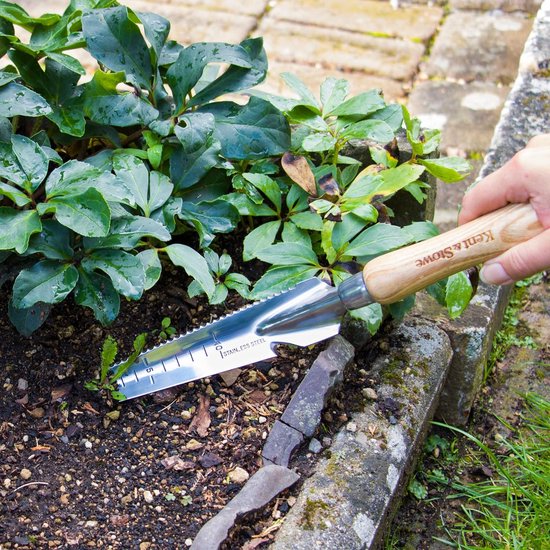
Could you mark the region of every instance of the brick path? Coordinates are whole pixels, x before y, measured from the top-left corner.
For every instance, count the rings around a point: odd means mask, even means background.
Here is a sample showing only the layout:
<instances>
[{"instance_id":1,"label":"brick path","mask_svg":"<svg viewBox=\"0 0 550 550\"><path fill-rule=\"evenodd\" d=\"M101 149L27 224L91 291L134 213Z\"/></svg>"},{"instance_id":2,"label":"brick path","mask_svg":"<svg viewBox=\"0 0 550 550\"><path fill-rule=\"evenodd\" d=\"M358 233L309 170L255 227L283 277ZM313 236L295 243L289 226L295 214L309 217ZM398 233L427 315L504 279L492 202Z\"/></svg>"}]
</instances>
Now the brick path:
<instances>
[{"instance_id":1,"label":"brick path","mask_svg":"<svg viewBox=\"0 0 550 550\"><path fill-rule=\"evenodd\" d=\"M315 91L328 75L348 79L354 94L372 88L382 88L386 99L407 102L412 113L422 118L427 126L443 129L442 153L462 154L472 158L474 171L467 181L457 185L441 187L435 219L444 227L455 224L457 205L467 185L475 179L484 153L487 149L510 85L514 81L522 48L541 0L346 0L246 0L126 0L126 4L134 9L159 13L171 20L171 37L185 44L200 41L238 42L249 36L263 36L270 67L264 90L282 94L289 93L279 75L285 71L295 73ZM42 13L45 7L34 0L18 0L30 13ZM49 0L48 11L62 11L67 4L66 0Z\"/></svg>"}]
</instances>

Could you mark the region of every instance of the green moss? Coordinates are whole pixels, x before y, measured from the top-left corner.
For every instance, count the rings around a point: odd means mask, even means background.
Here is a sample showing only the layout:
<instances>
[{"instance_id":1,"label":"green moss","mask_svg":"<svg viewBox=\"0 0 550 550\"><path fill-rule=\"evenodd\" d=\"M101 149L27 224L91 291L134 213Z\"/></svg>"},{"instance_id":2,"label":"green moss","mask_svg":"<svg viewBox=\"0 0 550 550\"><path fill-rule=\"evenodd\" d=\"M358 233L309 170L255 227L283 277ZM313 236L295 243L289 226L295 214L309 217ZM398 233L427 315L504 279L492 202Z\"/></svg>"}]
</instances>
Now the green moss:
<instances>
[{"instance_id":1,"label":"green moss","mask_svg":"<svg viewBox=\"0 0 550 550\"><path fill-rule=\"evenodd\" d=\"M330 510L330 506L325 502L321 500L307 498L305 505L301 523L304 530L314 530L315 528L326 529L326 525L322 520L329 517L328 511Z\"/></svg>"}]
</instances>

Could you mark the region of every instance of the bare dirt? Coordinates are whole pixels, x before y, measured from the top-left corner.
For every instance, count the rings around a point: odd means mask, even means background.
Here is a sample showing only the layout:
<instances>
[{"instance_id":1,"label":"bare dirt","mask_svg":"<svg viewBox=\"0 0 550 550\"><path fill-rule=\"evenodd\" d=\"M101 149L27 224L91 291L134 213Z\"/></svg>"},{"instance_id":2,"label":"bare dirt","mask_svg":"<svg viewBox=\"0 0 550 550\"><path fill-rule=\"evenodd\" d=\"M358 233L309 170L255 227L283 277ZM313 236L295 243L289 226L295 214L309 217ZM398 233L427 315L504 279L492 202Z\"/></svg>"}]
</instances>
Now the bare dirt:
<instances>
[{"instance_id":1,"label":"bare dirt","mask_svg":"<svg viewBox=\"0 0 550 550\"><path fill-rule=\"evenodd\" d=\"M109 328L101 328L90 313L68 301L55 309L45 325L30 338L20 337L4 315L0 315L1 362L0 419L0 548L180 548L237 493L248 477L261 466L261 450L272 423L282 413L289 398L319 350L280 350L280 358L245 369L234 383L228 385L218 376L140 399L119 403L110 402L106 395L87 391L83 384L94 377L99 364L101 347L108 333L120 342L121 358L128 354L134 337L141 332L148 332L148 346L158 343L162 318L169 317L179 333L212 319L212 309L185 297L183 281L172 273L139 302L124 302L119 319ZM238 298L225 306L231 311L239 306ZM226 312L219 307L213 316ZM5 298L0 308L6 312Z\"/></svg>"}]
</instances>

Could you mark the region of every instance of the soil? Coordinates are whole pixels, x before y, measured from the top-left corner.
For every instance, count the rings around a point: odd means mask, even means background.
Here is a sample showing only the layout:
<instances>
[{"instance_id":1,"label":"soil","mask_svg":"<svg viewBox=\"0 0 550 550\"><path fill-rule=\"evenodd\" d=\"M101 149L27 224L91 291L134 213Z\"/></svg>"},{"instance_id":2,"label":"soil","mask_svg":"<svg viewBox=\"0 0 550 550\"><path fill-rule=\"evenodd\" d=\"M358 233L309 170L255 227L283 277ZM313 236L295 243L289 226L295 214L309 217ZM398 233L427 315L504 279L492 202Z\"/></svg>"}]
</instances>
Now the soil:
<instances>
[{"instance_id":1,"label":"soil","mask_svg":"<svg viewBox=\"0 0 550 550\"><path fill-rule=\"evenodd\" d=\"M144 331L148 333L148 347L157 343L163 317L169 317L179 334L227 311L204 306L204 302L187 299L181 275L170 273L139 302L123 302L119 318L108 328L100 327L91 312L68 301L55 307L45 325L30 338L19 337L3 313L0 317L2 384L0 395L0 548L182 548L191 541L203 524L233 498L248 478L261 466L261 450L272 423L282 413L290 397L320 349L279 349L280 357L243 370L235 382L227 386L218 375L126 403L112 403L106 395L85 390L84 383L96 375L102 344L109 333L119 342L121 359L129 353L134 336ZM231 312L240 305L235 297L226 306ZM7 304L4 296L0 310L6 313Z\"/></svg>"}]
</instances>

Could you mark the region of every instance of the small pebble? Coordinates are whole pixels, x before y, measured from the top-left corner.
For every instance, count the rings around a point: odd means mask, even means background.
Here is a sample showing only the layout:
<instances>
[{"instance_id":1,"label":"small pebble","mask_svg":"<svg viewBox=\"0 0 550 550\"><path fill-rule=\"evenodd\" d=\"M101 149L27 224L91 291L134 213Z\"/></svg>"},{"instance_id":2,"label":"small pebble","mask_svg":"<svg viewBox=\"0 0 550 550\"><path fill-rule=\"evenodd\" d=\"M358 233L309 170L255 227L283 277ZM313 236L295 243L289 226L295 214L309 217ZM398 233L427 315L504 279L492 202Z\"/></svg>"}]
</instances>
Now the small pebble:
<instances>
[{"instance_id":1,"label":"small pebble","mask_svg":"<svg viewBox=\"0 0 550 550\"><path fill-rule=\"evenodd\" d=\"M372 400L377 400L378 398L378 396L376 392L373 388L368 387L363 389L362 392L365 397Z\"/></svg>"},{"instance_id":2,"label":"small pebble","mask_svg":"<svg viewBox=\"0 0 550 550\"><path fill-rule=\"evenodd\" d=\"M322 449L322 445L320 441L315 438L312 438L310 442L308 447L309 451L315 454L321 453Z\"/></svg>"},{"instance_id":3,"label":"small pebble","mask_svg":"<svg viewBox=\"0 0 550 550\"><path fill-rule=\"evenodd\" d=\"M27 480L31 478L32 474L33 473L29 470L25 468L23 468L20 472L20 476L23 480Z\"/></svg>"},{"instance_id":4,"label":"small pebble","mask_svg":"<svg viewBox=\"0 0 550 550\"><path fill-rule=\"evenodd\" d=\"M148 490L145 490L143 493L143 498L145 502L149 504L153 502L154 498L152 493Z\"/></svg>"},{"instance_id":5,"label":"small pebble","mask_svg":"<svg viewBox=\"0 0 550 550\"><path fill-rule=\"evenodd\" d=\"M185 545L188 547L192 546L193 542L193 540L189 538L185 540Z\"/></svg>"},{"instance_id":6,"label":"small pebble","mask_svg":"<svg viewBox=\"0 0 550 550\"><path fill-rule=\"evenodd\" d=\"M28 388L28 381L22 378L19 378L18 381L17 385L17 389L20 391L26 391Z\"/></svg>"},{"instance_id":7,"label":"small pebble","mask_svg":"<svg viewBox=\"0 0 550 550\"><path fill-rule=\"evenodd\" d=\"M231 482L236 483L243 483L248 480L250 476L247 471L240 467L236 467L236 468L232 470L228 473L228 477Z\"/></svg>"},{"instance_id":8,"label":"small pebble","mask_svg":"<svg viewBox=\"0 0 550 550\"><path fill-rule=\"evenodd\" d=\"M267 422L267 418L263 416L261 416L258 418L258 422L261 424L263 424Z\"/></svg>"},{"instance_id":9,"label":"small pebble","mask_svg":"<svg viewBox=\"0 0 550 550\"><path fill-rule=\"evenodd\" d=\"M354 422L349 422L346 426L346 430L350 432L355 433L357 430L357 424Z\"/></svg>"}]
</instances>

